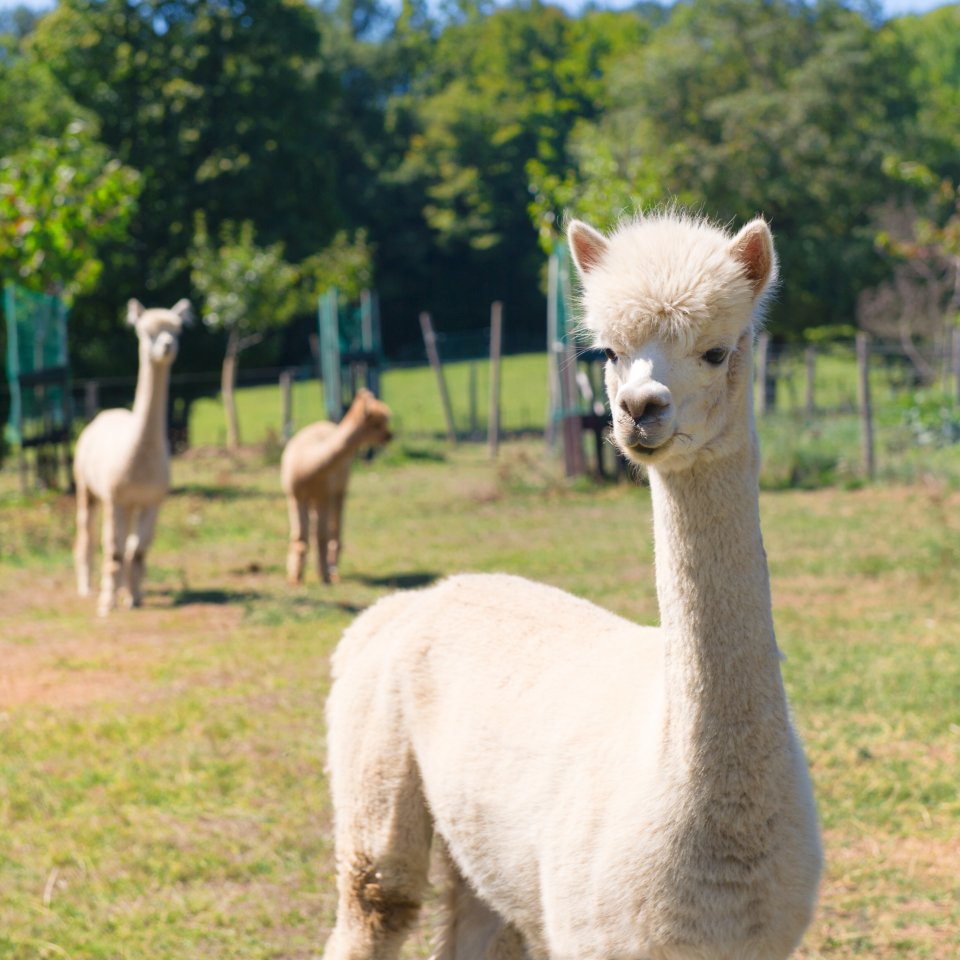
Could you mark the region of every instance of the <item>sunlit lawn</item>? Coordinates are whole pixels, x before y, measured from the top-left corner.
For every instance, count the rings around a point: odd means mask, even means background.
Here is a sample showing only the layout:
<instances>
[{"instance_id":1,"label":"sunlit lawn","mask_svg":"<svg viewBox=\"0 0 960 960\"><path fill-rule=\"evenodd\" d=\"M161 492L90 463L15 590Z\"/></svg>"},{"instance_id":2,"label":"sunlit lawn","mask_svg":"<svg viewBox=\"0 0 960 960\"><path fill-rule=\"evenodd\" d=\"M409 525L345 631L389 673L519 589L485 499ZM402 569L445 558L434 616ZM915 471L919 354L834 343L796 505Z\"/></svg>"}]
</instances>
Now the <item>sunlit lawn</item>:
<instances>
[{"instance_id":1,"label":"sunlit lawn","mask_svg":"<svg viewBox=\"0 0 960 960\"><path fill-rule=\"evenodd\" d=\"M0 481L0 958L42 958L305 958L319 955L334 908L329 809L323 771L323 708L330 650L354 614L393 587L412 587L457 570L506 570L549 581L642 622L656 620L648 493L632 485L565 484L540 441L509 443L495 465L479 445L450 450L433 441L399 439L385 455L357 467L348 506L343 583L292 590L282 580L286 517L274 466L254 447L233 458L210 447L174 461L175 492L165 505L148 576L146 607L97 621L92 602L75 597L71 565L72 499L51 494L22 499L8 464ZM763 493L762 509L785 680L809 756L826 836L828 865L819 913L799 957L954 960L960 953L960 721L960 493L930 480L910 486ZM427 955L424 936L412 940L410 954Z\"/></svg>"}]
</instances>

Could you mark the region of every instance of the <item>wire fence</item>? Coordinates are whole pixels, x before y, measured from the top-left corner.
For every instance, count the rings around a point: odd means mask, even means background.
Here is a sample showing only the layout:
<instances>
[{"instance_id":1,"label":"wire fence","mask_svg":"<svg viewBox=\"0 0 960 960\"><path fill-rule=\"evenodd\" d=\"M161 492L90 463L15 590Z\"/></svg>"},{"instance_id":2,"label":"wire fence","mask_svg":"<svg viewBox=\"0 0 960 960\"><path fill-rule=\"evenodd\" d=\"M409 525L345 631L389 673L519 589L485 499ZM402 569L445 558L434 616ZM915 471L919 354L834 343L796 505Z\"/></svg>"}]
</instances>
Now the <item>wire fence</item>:
<instances>
[{"instance_id":1,"label":"wire fence","mask_svg":"<svg viewBox=\"0 0 960 960\"><path fill-rule=\"evenodd\" d=\"M799 458L815 465L831 462L839 471L869 479L884 470L885 462L911 448L934 449L960 443L960 337L955 338L954 355L939 357L937 383L922 385L908 355L896 345L860 337L860 351L853 340L810 347L779 344L761 337L756 354L756 405L765 447L774 452L788 440L803 451ZM244 443L282 442L293 430L327 416L315 358L297 367L240 368L238 378L242 436ZM489 440L491 373L488 355L490 334L484 330L465 335L436 337L456 440ZM393 408L395 434L408 440L448 438L450 434L438 387L424 355L386 362L382 369L382 398ZM504 434L550 433L551 419L547 355L540 353L515 353L502 359L500 422ZM170 435L174 450L223 442L219 369L204 372L172 374L170 388ZM132 406L136 375L73 380L71 389L76 431L100 409ZM582 424L573 441L593 451L592 433L596 439L595 464L611 451L600 451L605 417L601 362L594 358L579 361ZM784 475L783 484L796 483L799 469L795 464ZM0 384L0 417L3 413L5 384ZM589 455L583 468L597 473ZM834 447L844 450L842 456L828 452Z\"/></svg>"}]
</instances>

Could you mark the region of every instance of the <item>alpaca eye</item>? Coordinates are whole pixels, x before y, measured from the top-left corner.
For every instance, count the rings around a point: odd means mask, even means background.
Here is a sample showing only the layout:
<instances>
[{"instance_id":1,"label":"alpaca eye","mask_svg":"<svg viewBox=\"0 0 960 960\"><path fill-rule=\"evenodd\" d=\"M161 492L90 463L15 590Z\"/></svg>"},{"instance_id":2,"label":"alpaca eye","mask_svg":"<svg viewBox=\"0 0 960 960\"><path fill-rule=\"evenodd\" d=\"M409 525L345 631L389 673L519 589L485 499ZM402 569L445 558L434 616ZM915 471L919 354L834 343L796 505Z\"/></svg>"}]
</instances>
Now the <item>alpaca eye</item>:
<instances>
[{"instance_id":1,"label":"alpaca eye","mask_svg":"<svg viewBox=\"0 0 960 960\"><path fill-rule=\"evenodd\" d=\"M615 363L619 360L617 353L613 349L609 348L605 348L604 353L608 360Z\"/></svg>"},{"instance_id":2,"label":"alpaca eye","mask_svg":"<svg viewBox=\"0 0 960 960\"><path fill-rule=\"evenodd\" d=\"M724 362L728 355L728 349L719 347L708 350L704 353L702 358L709 364L714 366L718 366Z\"/></svg>"}]
</instances>

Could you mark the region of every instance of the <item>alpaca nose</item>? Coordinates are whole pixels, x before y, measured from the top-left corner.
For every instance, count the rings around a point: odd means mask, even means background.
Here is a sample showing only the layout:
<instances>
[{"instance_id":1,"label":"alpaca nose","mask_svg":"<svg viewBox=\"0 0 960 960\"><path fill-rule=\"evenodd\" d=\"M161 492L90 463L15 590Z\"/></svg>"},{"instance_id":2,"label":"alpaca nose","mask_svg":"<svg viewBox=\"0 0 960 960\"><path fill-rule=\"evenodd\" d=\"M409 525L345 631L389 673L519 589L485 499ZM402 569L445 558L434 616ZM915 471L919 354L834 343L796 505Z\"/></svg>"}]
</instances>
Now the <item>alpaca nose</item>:
<instances>
[{"instance_id":1,"label":"alpaca nose","mask_svg":"<svg viewBox=\"0 0 960 960\"><path fill-rule=\"evenodd\" d=\"M672 399L669 391L664 385L649 383L642 386L621 391L618 399L621 410L634 421L638 428L646 428L658 424L667 418L671 412Z\"/></svg>"}]
</instances>

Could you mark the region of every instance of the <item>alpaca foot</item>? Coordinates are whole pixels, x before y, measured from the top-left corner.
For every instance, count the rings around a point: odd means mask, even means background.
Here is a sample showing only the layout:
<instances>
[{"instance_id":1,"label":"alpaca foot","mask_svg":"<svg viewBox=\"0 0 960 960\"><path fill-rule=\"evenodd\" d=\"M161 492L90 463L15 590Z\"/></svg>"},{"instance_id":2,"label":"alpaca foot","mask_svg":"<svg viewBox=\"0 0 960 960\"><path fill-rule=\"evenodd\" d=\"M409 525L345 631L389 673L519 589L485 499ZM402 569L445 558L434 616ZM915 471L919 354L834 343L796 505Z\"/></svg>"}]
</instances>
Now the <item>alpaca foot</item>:
<instances>
[{"instance_id":1,"label":"alpaca foot","mask_svg":"<svg viewBox=\"0 0 960 960\"><path fill-rule=\"evenodd\" d=\"M108 616L112 610L116 608L116 602L114 596L105 596L101 595L98 601L97 608L97 615L100 617Z\"/></svg>"},{"instance_id":2,"label":"alpaca foot","mask_svg":"<svg viewBox=\"0 0 960 960\"><path fill-rule=\"evenodd\" d=\"M306 544L300 541L295 541L289 548L287 559L287 582L292 586L298 586L303 584L305 563Z\"/></svg>"}]
</instances>

